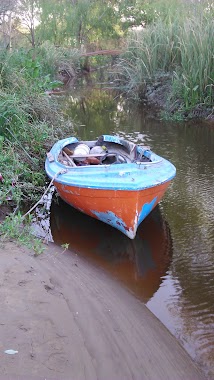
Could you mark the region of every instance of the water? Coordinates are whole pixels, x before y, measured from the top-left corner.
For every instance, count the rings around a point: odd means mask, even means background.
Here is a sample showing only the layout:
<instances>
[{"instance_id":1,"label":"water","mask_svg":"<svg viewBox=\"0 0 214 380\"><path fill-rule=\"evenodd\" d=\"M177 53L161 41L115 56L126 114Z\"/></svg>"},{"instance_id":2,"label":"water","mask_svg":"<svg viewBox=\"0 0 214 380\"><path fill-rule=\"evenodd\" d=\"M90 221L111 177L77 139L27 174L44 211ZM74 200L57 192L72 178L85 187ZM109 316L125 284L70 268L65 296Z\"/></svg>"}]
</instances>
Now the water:
<instances>
[{"instance_id":1,"label":"water","mask_svg":"<svg viewBox=\"0 0 214 380\"><path fill-rule=\"evenodd\" d=\"M143 142L158 154L170 160L177 167L177 175L161 203L141 225L135 240L130 240L109 226L88 217L67 206L62 202L51 205L50 222L53 239L57 243L70 243L70 249L79 254L83 255L115 276L120 281L145 303L148 307L176 337L209 378L214 378L214 201L214 125L197 121L186 123L174 123L157 121L147 112L132 106L119 97L114 98L110 92L106 91L94 90L68 96L65 105L65 112L76 120L75 134L82 139L94 139L104 133L115 133L136 142Z\"/></svg>"},{"instance_id":2,"label":"water","mask_svg":"<svg viewBox=\"0 0 214 380\"><path fill-rule=\"evenodd\" d=\"M136 295L145 302L151 299L159 287L170 266L172 255L172 241L169 227L163 216L159 207L157 207L140 226L137 232L136 238L132 240L114 228L88 216L83 214L71 207L68 208L66 203L59 199L58 203L52 202L50 217L50 224L53 240L59 244L69 243L69 247L72 252L83 255L104 268L118 279Z\"/></svg>"}]
</instances>

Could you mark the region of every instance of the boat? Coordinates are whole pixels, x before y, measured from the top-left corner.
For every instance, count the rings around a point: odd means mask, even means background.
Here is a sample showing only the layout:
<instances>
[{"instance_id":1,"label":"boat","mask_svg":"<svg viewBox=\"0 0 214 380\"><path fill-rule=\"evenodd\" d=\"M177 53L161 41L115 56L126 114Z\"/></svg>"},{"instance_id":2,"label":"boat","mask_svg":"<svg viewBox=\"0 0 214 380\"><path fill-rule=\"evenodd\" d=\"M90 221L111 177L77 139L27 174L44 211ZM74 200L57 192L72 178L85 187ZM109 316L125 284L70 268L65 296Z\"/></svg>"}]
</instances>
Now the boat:
<instances>
[{"instance_id":1,"label":"boat","mask_svg":"<svg viewBox=\"0 0 214 380\"><path fill-rule=\"evenodd\" d=\"M131 239L135 238L138 227L141 223L155 207L159 203L172 180L176 174L176 169L173 164L164 158L154 153L150 148L143 145L139 145L123 139L118 136L108 135L102 135L97 140L89 141L81 141L74 136L56 142L48 153L45 163L45 170L55 187L60 197L67 203L82 212L90 216L110 225L119 230Z\"/></svg>"}]
</instances>

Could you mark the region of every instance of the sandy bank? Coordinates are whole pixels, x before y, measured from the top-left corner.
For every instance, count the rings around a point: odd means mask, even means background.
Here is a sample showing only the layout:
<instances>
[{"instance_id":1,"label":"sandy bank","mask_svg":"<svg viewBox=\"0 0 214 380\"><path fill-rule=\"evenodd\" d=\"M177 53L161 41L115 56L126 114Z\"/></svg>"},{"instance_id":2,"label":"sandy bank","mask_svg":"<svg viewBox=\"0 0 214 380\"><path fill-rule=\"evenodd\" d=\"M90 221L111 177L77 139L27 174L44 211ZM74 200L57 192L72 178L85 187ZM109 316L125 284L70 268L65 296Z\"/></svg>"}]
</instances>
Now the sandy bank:
<instances>
[{"instance_id":1,"label":"sandy bank","mask_svg":"<svg viewBox=\"0 0 214 380\"><path fill-rule=\"evenodd\" d=\"M44 255L34 258L33 253L22 247L17 247L14 243L8 242L3 246L0 242L0 266L1 270L0 285L0 300L1 304L0 323L0 380L17 380L45 379L68 380L96 379L103 380L115 379L120 380L141 379L163 380L178 380L182 379L195 380L205 379L190 358L169 332L151 313L145 306L99 269L95 268L78 256L67 253L62 254L62 249L51 244ZM19 351L14 355L8 355L3 352L8 349Z\"/></svg>"}]
</instances>

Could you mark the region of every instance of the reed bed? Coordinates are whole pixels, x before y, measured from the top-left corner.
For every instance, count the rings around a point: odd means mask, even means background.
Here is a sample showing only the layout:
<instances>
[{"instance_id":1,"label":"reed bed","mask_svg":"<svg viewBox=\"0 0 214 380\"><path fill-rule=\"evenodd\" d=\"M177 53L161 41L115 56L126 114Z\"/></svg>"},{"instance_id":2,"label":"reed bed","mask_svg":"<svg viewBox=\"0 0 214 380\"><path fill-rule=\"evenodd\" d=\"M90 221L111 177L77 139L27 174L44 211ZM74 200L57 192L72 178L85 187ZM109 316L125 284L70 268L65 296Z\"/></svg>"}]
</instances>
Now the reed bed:
<instances>
[{"instance_id":1,"label":"reed bed","mask_svg":"<svg viewBox=\"0 0 214 380\"><path fill-rule=\"evenodd\" d=\"M182 9L182 13L178 11L173 15L169 13L168 17L158 19L140 31L132 31L127 42L126 50L123 56L119 59L115 68L114 77L115 86L120 87L131 97L135 99L141 97L146 92L147 86L161 78L170 79L171 87L171 92L169 96L171 102L178 102L180 109L191 109L200 104L202 104L208 107L212 107L214 102L214 20L210 11L202 12L198 9L191 13Z\"/></svg>"}]
</instances>

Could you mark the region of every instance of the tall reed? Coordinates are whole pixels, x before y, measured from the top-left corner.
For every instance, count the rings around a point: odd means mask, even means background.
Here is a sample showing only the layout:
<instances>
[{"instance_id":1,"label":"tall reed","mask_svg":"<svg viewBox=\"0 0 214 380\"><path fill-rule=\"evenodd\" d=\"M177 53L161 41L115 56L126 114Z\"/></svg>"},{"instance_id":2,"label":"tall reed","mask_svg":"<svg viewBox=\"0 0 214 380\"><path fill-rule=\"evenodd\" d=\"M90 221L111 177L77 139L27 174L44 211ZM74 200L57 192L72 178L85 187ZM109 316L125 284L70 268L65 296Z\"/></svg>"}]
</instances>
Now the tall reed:
<instances>
[{"instance_id":1,"label":"tall reed","mask_svg":"<svg viewBox=\"0 0 214 380\"><path fill-rule=\"evenodd\" d=\"M193 106L200 103L204 103L211 106L214 102L214 20L210 17L202 14L194 17L186 21L180 28L178 43L178 48L180 56L180 63L175 70L174 77L175 93L179 95L183 98L186 107Z\"/></svg>"},{"instance_id":2,"label":"tall reed","mask_svg":"<svg viewBox=\"0 0 214 380\"><path fill-rule=\"evenodd\" d=\"M123 87L132 97L136 97L145 85L154 81L158 78L164 75L169 74L172 79L172 98L180 100L186 108L190 108L200 103L206 104L208 106L212 105L214 101L214 21L210 12L202 12L197 9L193 12L184 12L182 6L182 12L177 11L174 15L170 14L166 17L159 18L149 25L140 31L132 31L127 42L126 52L118 61L115 71L115 83L120 83Z\"/></svg>"}]
</instances>

